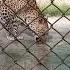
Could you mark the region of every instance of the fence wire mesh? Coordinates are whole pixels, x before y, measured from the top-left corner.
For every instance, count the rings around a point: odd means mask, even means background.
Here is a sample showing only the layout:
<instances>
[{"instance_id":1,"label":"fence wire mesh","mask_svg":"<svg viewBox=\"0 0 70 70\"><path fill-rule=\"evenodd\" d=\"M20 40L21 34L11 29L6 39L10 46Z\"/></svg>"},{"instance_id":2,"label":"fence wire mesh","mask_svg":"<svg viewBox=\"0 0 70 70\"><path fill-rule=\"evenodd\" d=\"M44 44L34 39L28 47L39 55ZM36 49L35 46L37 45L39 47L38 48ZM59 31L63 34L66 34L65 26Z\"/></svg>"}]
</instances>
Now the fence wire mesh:
<instances>
[{"instance_id":1,"label":"fence wire mesh","mask_svg":"<svg viewBox=\"0 0 70 70\"><path fill-rule=\"evenodd\" d=\"M46 6L41 12L37 5L35 0L3 0L3 1L1 0L0 3L0 70L70 70L70 51L69 53L70 45L69 36L70 30L67 29L67 32L65 34L61 33L58 29L59 28L59 24L62 24L65 19L67 20L65 24L70 21L70 17L69 19L67 15L66 17L66 14L70 9L69 7L64 13L54 2L56 0L50 0L50 2L48 6ZM51 21L52 20L45 19L42 13L51 6L53 6L59 10L61 14L61 16L56 19L52 24ZM49 36L49 32L52 36L53 35L55 34L54 40L53 38L52 40L54 41L48 41L50 39L49 37L47 41L47 39L46 37ZM33 36L37 36L38 37L38 41L34 39L35 37ZM55 33L53 34L53 30ZM40 31L36 31L39 30L40 28ZM54 26L56 25L57 27ZM65 30L64 28L63 31ZM59 36L59 40L58 38ZM44 40L45 38L46 40ZM39 23L41 24L38 24ZM36 28L37 27L39 28ZM41 43L38 43L39 42Z\"/></svg>"}]
</instances>

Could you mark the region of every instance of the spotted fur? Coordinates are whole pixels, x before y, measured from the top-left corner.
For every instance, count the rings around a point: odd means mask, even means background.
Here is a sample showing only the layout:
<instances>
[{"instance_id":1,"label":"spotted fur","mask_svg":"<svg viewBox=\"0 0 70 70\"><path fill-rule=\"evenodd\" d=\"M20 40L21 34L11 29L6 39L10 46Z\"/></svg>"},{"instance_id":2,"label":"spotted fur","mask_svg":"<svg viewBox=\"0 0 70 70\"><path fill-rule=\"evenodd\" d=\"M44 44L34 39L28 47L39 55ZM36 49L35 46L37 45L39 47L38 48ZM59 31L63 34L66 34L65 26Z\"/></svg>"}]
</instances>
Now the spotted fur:
<instances>
[{"instance_id":1,"label":"spotted fur","mask_svg":"<svg viewBox=\"0 0 70 70\"><path fill-rule=\"evenodd\" d=\"M43 15L42 15L40 10L37 5L35 0L28 0L30 1L26 0L5 0L4 3L0 4L0 19L2 23L6 24L6 28L7 26L8 30L13 31L15 31L11 29L15 28L13 26L13 22L14 16L15 14L21 18L25 23L23 24L28 25L29 25L29 27L37 36L37 37L38 41L40 38L38 39L38 37L39 37L44 34L44 36L40 37L42 38L43 37L45 39L46 39L45 36L46 33L45 33L48 28L47 18L46 20ZM16 32L18 26L17 25L15 32L15 36L16 34L17 30Z\"/></svg>"}]
</instances>

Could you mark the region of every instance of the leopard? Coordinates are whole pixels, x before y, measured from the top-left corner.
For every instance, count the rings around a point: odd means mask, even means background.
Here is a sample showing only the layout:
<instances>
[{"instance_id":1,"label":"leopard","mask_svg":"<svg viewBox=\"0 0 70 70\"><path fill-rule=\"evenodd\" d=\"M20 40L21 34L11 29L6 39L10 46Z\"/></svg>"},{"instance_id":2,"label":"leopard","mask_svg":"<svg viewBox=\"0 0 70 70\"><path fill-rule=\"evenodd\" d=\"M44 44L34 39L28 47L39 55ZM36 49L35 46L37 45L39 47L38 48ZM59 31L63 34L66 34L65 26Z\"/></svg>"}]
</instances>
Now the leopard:
<instances>
[{"instance_id":1,"label":"leopard","mask_svg":"<svg viewBox=\"0 0 70 70\"><path fill-rule=\"evenodd\" d=\"M47 19L45 18L44 17L37 5L36 1L34 0L0 0L1 1L0 4L0 22L3 26L3 28L5 28L8 33L7 34L7 39L10 40L16 40L16 38L25 40L22 38L24 37L20 38L17 36L21 34L20 33L24 30L24 27L26 27L30 30L31 30L35 39L35 44L36 44L35 48L37 48L36 51L36 55L39 55L35 57L38 57L36 58L38 59L42 58L44 56L48 53L45 45L43 44L47 42L46 41L48 37L48 28L49 30ZM25 70L33 70L30 68L36 67L34 66L38 67L38 69L35 70L38 70L39 69L39 66L36 66L37 65L35 64L40 65L36 63L35 62L36 59L33 59L34 57L32 58L33 55L35 56L35 54L32 55L29 53L26 54L26 52L24 57L26 58L22 61L23 67L24 65ZM29 48L29 49L33 46L27 48ZM28 52L28 51L29 50L25 51ZM17 64L19 62L18 60ZM35 53L34 50L33 52ZM29 56L27 55L30 54ZM20 63L19 65L21 66ZM27 56L29 57L26 57ZM38 61L39 63L39 60Z\"/></svg>"},{"instance_id":2,"label":"leopard","mask_svg":"<svg viewBox=\"0 0 70 70\"><path fill-rule=\"evenodd\" d=\"M40 41L46 42L46 40L48 36L48 29L49 29L47 20L48 19L44 18L44 16L38 6L36 2L36 0L0 0L3 2L0 2L1 3L0 6L0 22L4 23L5 27L10 31L8 32L12 32L15 36L18 36L18 32L17 31L19 27L19 24L20 26L22 22L20 22L20 24L15 23L17 24L15 25L14 26L13 20L15 19L15 15L19 17L20 17L20 19L24 21L23 25L24 24L29 27L29 30L30 28L33 32L33 34L37 42L37 43L42 42Z\"/></svg>"}]
</instances>

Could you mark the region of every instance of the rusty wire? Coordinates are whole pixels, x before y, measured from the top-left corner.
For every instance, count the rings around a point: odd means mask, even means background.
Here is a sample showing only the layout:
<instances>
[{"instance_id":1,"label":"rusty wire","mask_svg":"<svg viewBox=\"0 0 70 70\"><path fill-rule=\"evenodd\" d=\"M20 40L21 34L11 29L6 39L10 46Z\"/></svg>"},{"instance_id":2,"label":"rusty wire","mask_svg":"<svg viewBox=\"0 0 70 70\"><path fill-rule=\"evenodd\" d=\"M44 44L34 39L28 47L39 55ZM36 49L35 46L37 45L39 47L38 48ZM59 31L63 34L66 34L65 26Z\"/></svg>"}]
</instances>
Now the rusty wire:
<instances>
[{"instance_id":1,"label":"rusty wire","mask_svg":"<svg viewBox=\"0 0 70 70\"><path fill-rule=\"evenodd\" d=\"M51 49L50 50L48 53L49 54L46 54L41 58L40 59L33 54L30 50L31 47L35 44L36 44L36 42L32 43L27 49L27 46L20 41L20 40L16 38L17 37L13 35L12 32L9 31L1 21L0 24L2 25L2 29L1 27L0 32L3 28L4 29L10 33L11 35L12 33L12 35L15 39L15 40L9 43L4 47L0 46L2 50L2 52L8 56L8 57L12 58L12 60L14 63L15 64L19 66L21 68L20 70L22 69L25 70L27 70L17 62L19 61L17 60L16 60L5 51L6 47L7 49L9 45L16 41L23 45L26 51L25 54L28 53L34 57L37 61L38 62L35 66L30 69L31 70L32 70L38 65L42 66L47 70L51 70L43 64L42 61L45 57L49 55L50 52L51 54L51 52L55 54L57 58L58 57L60 59L61 63L52 70L57 70L57 68L61 66L63 64L70 69L70 66L69 65L65 63L65 61L70 55L68 55L63 59L55 52L53 50L60 42L64 41L69 44L67 45L70 45L70 43L64 39L66 36L67 35L70 33L70 31L65 34L64 36L57 30L53 27L54 23L55 25L57 21L58 22L61 18L65 17L66 19L70 21L70 19L69 18L65 16L65 14L70 8L68 8L65 12L64 14L61 9L56 5L54 4L54 0L51 0L51 1L50 5L49 5L40 12L38 13L43 14L41 13L52 5L56 7L62 14L60 18L58 18L52 25L47 19L48 24L50 24L50 28L42 34L45 34L47 31L48 33L51 28L56 32L62 37L62 39L54 45L53 44L52 48L49 46L51 45L49 45L43 41L42 42ZM6 6L14 12L14 16L15 16L24 22L22 23L24 24L26 28L23 30L22 31L20 34L25 32L24 31L28 29L38 36L37 33L36 33L32 30L31 30L29 26L32 22L38 18L39 17L36 18L27 25L25 25L26 22L22 19L20 18L21 16L20 17L18 16L17 15L18 12L24 8L24 7L20 9L17 13L10 8L10 7L5 4L5 0L4 2L5 6ZM10 69L12 66L10 68L9 66L7 70L11 70ZM29 3L27 4L31 7L32 7ZM39 39L41 36L43 35L39 36ZM31 0L27 1L29 2ZM25 7L27 5L26 3ZM38 11L35 9L34 9L34 10ZM34 7L33 6L33 8L34 8Z\"/></svg>"}]
</instances>

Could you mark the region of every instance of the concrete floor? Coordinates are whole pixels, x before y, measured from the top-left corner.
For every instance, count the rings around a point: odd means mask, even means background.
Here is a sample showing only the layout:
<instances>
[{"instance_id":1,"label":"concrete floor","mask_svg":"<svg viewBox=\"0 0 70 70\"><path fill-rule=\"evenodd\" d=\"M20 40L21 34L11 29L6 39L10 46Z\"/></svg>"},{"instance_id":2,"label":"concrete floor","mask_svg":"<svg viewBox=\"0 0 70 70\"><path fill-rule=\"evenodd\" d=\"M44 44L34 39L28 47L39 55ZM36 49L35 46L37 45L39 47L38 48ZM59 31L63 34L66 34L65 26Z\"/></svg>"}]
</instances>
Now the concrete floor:
<instances>
[{"instance_id":1,"label":"concrete floor","mask_svg":"<svg viewBox=\"0 0 70 70\"><path fill-rule=\"evenodd\" d=\"M32 46L33 43L35 43L35 41L32 35L31 34L31 30L30 33L28 29L24 34L22 34L24 38L24 40L20 40L22 43L26 45L26 47L31 47L30 50L34 55L40 59L40 58L44 58L40 61L47 67L48 67L49 70L54 70L54 68L55 68L60 64L61 64L61 60L52 52L51 52L46 56L45 56L48 50L47 49L47 48L50 49L48 46L46 46L43 48L36 47L36 44L35 44ZM18 42L16 41L14 42L8 46L5 50L6 54L7 53L12 57L14 57L12 58L18 61L16 62L27 70L30 70L30 68L34 67L33 70L48 70L46 69L42 66L39 65L35 66L38 62L37 61L30 53L26 53L26 51L24 47L25 46L21 46L23 45ZM12 59L4 53L1 51L2 49L1 47L0 50L0 70L23 70L21 67L15 64L14 63ZM52 51L54 51L59 56L63 59L65 59L65 63L70 66L70 58L69 56L66 60L65 58L69 55L70 55L70 46L67 42L63 41L62 41L57 45L54 47ZM60 32L63 36L69 31L70 31L70 21L69 21L65 18L64 17L61 19L56 23L55 23L53 27ZM58 42L62 39L61 35L60 35L55 31L52 29L50 29L49 34L49 41L45 43L47 43L50 47L52 47ZM0 31L0 44L3 48L4 47L9 43L12 41L7 40L6 35L6 31L4 29ZM61 65L55 70L70 70L68 67L63 64ZM53 24L59 17L49 17L48 20L50 22ZM70 32L64 39L70 43ZM66 17L70 18L69 16Z\"/></svg>"}]
</instances>

